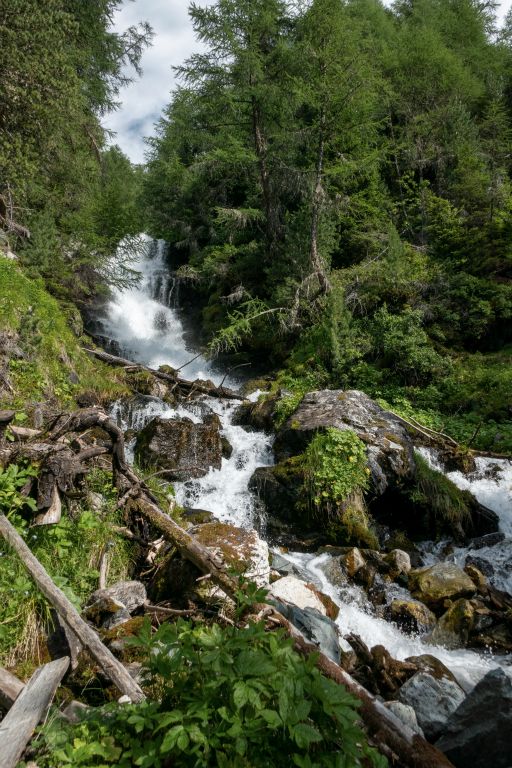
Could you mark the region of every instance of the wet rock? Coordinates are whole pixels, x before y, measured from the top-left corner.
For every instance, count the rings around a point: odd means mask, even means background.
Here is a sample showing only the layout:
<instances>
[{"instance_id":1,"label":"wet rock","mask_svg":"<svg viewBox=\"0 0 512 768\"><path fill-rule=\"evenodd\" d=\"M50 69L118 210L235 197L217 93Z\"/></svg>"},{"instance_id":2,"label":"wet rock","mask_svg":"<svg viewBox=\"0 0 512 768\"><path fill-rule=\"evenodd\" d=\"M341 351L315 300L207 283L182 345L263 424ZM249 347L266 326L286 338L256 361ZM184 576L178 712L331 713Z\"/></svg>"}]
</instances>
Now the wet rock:
<instances>
[{"instance_id":1,"label":"wet rock","mask_svg":"<svg viewBox=\"0 0 512 768\"><path fill-rule=\"evenodd\" d=\"M289 603L301 609L310 608L315 610L326 617L327 611L322 601L318 596L315 589L311 589L308 585L293 576L286 576L273 583L270 588L269 593L269 597L279 601Z\"/></svg>"},{"instance_id":2,"label":"wet rock","mask_svg":"<svg viewBox=\"0 0 512 768\"><path fill-rule=\"evenodd\" d=\"M510 672L499 668L489 672L476 686L450 717L444 727L441 738L436 742L436 746L443 751L457 768L509 768L512 764L512 676Z\"/></svg>"},{"instance_id":3,"label":"wet rock","mask_svg":"<svg viewBox=\"0 0 512 768\"><path fill-rule=\"evenodd\" d=\"M413 707L416 713L418 722L428 740L434 741L443 733L448 719L464 700L465 694L461 687L456 683L446 678L438 679L425 672L418 672L401 687L398 693L398 701Z\"/></svg>"},{"instance_id":4,"label":"wet rock","mask_svg":"<svg viewBox=\"0 0 512 768\"><path fill-rule=\"evenodd\" d=\"M138 581L122 581L104 589L97 590L89 597L87 610L93 610L95 604L101 603L106 606L110 603L113 607L116 605L124 608L131 613L145 604L147 600L146 590L145 585Z\"/></svg>"},{"instance_id":5,"label":"wet rock","mask_svg":"<svg viewBox=\"0 0 512 768\"><path fill-rule=\"evenodd\" d=\"M466 564L464 568L465 573L471 578L477 589L480 594L487 593L488 589L486 576L473 564L468 564L468 561L466 559Z\"/></svg>"},{"instance_id":6,"label":"wet rock","mask_svg":"<svg viewBox=\"0 0 512 768\"><path fill-rule=\"evenodd\" d=\"M295 457L272 467L263 467L256 469L249 482L249 489L256 493L264 504L269 516L269 524L273 524L272 518L288 523L296 524L299 516L297 508L303 500L303 476L301 466Z\"/></svg>"},{"instance_id":7,"label":"wet rock","mask_svg":"<svg viewBox=\"0 0 512 768\"><path fill-rule=\"evenodd\" d=\"M500 543L505 540L505 534L499 531L492 533L472 539L469 544L469 548L478 550L486 547L490 547Z\"/></svg>"},{"instance_id":8,"label":"wet rock","mask_svg":"<svg viewBox=\"0 0 512 768\"><path fill-rule=\"evenodd\" d=\"M452 672L435 656L428 654L423 654L419 656L408 657L406 661L415 665L418 671L426 672L436 679L441 679L445 678L453 682L458 683Z\"/></svg>"},{"instance_id":9,"label":"wet rock","mask_svg":"<svg viewBox=\"0 0 512 768\"><path fill-rule=\"evenodd\" d=\"M275 600L275 604L280 613L286 617L293 625L303 633L306 638L318 646L319 650L335 662L340 663L341 651L339 643L339 632L335 623L330 619L313 608L308 607L302 608Z\"/></svg>"},{"instance_id":10,"label":"wet rock","mask_svg":"<svg viewBox=\"0 0 512 768\"><path fill-rule=\"evenodd\" d=\"M340 609L338 605L334 602L330 596L325 594L318 589L315 585L311 583L307 583L306 586L316 595L323 605L325 609L327 617L334 620L338 617Z\"/></svg>"},{"instance_id":11,"label":"wet rock","mask_svg":"<svg viewBox=\"0 0 512 768\"><path fill-rule=\"evenodd\" d=\"M221 438L222 452L222 457L226 459L232 458L233 451L233 447L229 441L226 437L222 436Z\"/></svg>"},{"instance_id":12,"label":"wet rock","mask_svg":"<svg viewBox=\"0 0 512 768\"><path fill-rule=\"evenodd\" d=\"M476 588L469 576L459 567L451 563L443 562L430 567L414 570L409 573L409 587L414 597L428 605L437 605L448 599L455 599L475 594Z\"/></svg>"},{"instance_id":13,"label":"wet rock","mask_svg":"<svg viewBox=\"0 0 512 768\"><path fill-rule=\"evenodd\" d=\"M278 462L302 452L318 430L332 427L344 430L353 430L367 446L369 465L375 491L379 496L391 485L400 484L404 478L413 478L415 470L412 440L399 420L360 391L324 390L307 394L297 409L278 432L274 448Z\"/></svg>"},{"instance_id":14,"label":"wet rock","mask_svg":"<svg viewBox=\"0 0 512 768\"><path fill-rule=\"evenodd\" d=\"M459 599L441 616L431 634L430 641L434 644L443 646L450 649L466 647L474 624L474 608L471 602L465 599Z\"/></svg>"},{"instance_id":15,"label":"wet rock","mask_svg":"<svg viewBox=\"0 0 512 768\"><path fill-rule=\"evenodd\" d=\"M386 619L396 624L404 631L408 633L424 633L430 631L435 627L436 621L435 615L421 602L410 600L395 599L391 602L386 611Z\"/></svg>"},{"instance_id":16,"label":"wet rock","mask_svg":"<svg viewBox=\"0 0 512 768\"><path fill-rule=\"evenodd\" d=\"M468 555L465 560L465 567L471 566L478 570L482 574L487 577L492 577L494 574L494 568L492 564L487 560L481 557L476 556L472 555Z\"/></svg>"},{"instance_id":17,"label":"wet rock","mask_svg":"<svg viewBox=\"0 0 512 768\"><path fill-rule=\"evenodd\" d=\"M370 563L366 563L363 567L359 569L355 575L354 580L366 590L367 592L371 590L374 585L377 575L377 570L376 566Z\"/></svg>"},{"instance_id":18,"label":"wet rock","mask_svg":"<svg viewBox=\"0 0 512 768\"><path fill-rule=\"evenodd\" d=\"M355 547L350 549L342 559L343 564L349 577L353 578L359 570L365 566L366 562L359 549Z\"/></svg>"},{"instance_id":19,"label":"wet rock","mask_svg":"<svg viewBox=\"0 0 512 768\"><path fill-rule=\"evenodd\" d=\"M477 645L484 648L500 652L512 653L512 630L510 617L505 615L505 621L494 622L490 628L473 635L472 640L472 645ZM490 619L489 615L485 616L480 616L481 620L485 618Z\"/></svg>"},{"instance_id":20,"label":"wet rock","mask_svg":"<svg viewBox=\"0 0 512 768\"><path fill-rule=\"evenodd\" d=\"M390 574L393 579L402 574L408 574L411 570L411 562L410 555L404 551L399 549L395 549L384 556L384 561L390 566Z\"/></svg>"},{"instance_id":21,"label":"wet rock","mask_svg":"<svg viewBox=\"0 0 512 768\"><path fill-rule=\"evenodd\" d=\"M212 468L220 469L222 458L222 444L218 419L206 417L203 424L196 424L187 418L167 420L157 417L150 422L138 435L135 450L136 459L143 466L158 467L165 470L168 479L178 481L202 477Z\"/></svg>"},{"instance_id":22,"label":"wet rock","mask_svg":"<svg viewBox=\"0 0 512 768\"><path fill-rule=\"evenodd\" d=\"M279 396L277 395L265 395L255 402L247 401L241 404L236 410L233 417L233 424L251 428L251 429L269 432L273 431L273 418L275 409Z\"/></svg>"},{"instance_id":23,"label":"wet rock","mask_svg":"<svg viewBox=\"0 0 512 768\"><path fill-rule=\"evenodd\" d=\"M384 706L392 712L397 717L415 732L424 737L423 731L419 726L415 710L410 706L398 701L389 701L384 703Z\"/></svg>"}]
</instances>

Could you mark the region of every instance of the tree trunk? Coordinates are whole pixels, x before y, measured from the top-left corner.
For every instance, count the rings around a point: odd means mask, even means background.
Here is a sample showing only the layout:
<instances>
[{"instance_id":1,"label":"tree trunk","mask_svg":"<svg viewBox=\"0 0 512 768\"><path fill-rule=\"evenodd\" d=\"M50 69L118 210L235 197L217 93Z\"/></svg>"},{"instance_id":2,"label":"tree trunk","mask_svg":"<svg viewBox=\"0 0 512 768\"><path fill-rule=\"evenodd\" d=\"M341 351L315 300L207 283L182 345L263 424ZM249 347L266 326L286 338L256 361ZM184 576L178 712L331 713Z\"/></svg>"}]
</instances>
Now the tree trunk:
<instances>
[{"instance_id":1,"label":"tree trunk","mask_svg":"<svg viewBox=\"0 0 512 768\"><path fill-rule=\"evenodd\" d=\"M322 293L326 294L330 292L331 286L326 273L325 265L318 249L318 233L321 210L324 193L322 184L325 149L325 137L326 115L325 105L321 108L316 169L312 203L311 227L310 232L310 267L312 272L317 274Z\"/></svg>"},{"instance_id":2,"label":"tree trunk","mask_svg":"<svg viewBox=\"0 0 512 768\"><path fill-rule=\"evenodd\" d=\"M0 765L4 768L16 768L31 737L39 722L45 717L52 700L61 681L69 666L69 658L64 657L43 666L36 670L32 677L19 695L8 713L0 724Z\"/></svg>"},{"instance_id":3,"label":"tree trunk","mask_svg":"<svg viewBox=\"0 0 512 768\"><path fill-rule=\"evenodd\" d=\"M142 701L145 697L141 689L122 665L103 644L96 633L80 616L77 611L65 595L54 583L48 574L9 521L4 515L0 513L0 532L19 556L23 564L41 591L54 607L64 622L75 634L83 645L122 694L128 696L133 702Z\"/></svg>"}]
</instances>

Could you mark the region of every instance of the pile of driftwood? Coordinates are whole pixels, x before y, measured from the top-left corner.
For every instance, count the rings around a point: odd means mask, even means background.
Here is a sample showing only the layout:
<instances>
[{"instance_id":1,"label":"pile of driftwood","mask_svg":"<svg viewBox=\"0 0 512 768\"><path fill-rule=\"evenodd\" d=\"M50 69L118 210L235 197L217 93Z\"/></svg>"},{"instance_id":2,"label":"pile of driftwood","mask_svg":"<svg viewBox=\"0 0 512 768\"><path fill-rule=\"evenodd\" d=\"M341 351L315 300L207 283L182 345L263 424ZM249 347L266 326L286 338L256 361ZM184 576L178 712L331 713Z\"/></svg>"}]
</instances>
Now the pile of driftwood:
<instances>
[{"instance_id":1,"label":"pile of driftwood","mask_svg":"<svg viewBox=\"0 0 512 768\"><path fill-rule=\"evenodd\" d=\"M85 408L59 417L46 432L30 431L14 433L14 443L0 442L0 463L4 465L22 460L36 462L41 470L35 486L24 489L37 498L40 511L39 519L48 522L48 512L56 519L61 510L61 499L87 471L87 462L103 453L110 457L114 482L119 494L119 507L129 507L141 516L229 597L234 597L243 587L228 573L215 553L199 543L161 508L156 497L126 461L123 432L109 416L99 408ZM309 642L286 618L269 604L253 606L254 615L267 622L268 628L282 627L293 640L296 650L305 657L315 653L316 664L325 676L344 686L361 701L361 717L371 740L393 765L405 768L448 768L451 764L446 757L394 716L379 700ZM0 704L9 711L0 724L0 765L4 768L14 768L30 739L35 727L46 715L54 694L68 667L69 659L61 659L39 669L24 688L5 672L0 672ZM0 513L0 532L20 558L28 572L61 618L123 696L134 702L143 700L145 695L123 665L102 642L95 630L83 619L41 565L5 516ZM3 413L0 417L0 433L7 427L15 414ZM94 444L87 443L86 433L92 430L105 436Z\"/></svg>"}]
</instances>

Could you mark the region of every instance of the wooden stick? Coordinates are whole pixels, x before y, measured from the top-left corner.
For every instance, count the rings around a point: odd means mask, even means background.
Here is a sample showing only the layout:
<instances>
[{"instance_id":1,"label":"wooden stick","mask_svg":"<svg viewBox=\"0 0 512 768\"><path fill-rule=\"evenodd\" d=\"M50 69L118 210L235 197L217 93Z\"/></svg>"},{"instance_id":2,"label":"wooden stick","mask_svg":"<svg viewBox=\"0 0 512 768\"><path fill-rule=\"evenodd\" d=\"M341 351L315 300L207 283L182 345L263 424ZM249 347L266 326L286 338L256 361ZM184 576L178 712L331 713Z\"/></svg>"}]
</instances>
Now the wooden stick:
<instances>
[{"instance_id":1,"label":"wooden stick","mask_svg":"<svg viewBox=\"0 0 512 768\"><path fill-rule=\"evenodd\" d=\"M124 667L103 644L96 633L80 616L72 604L64 594L54 583L48 574L4 514L0 514L0 532L18 555L27 570L41 591L50 602L67 625L77 636L82 644L90 653L100 666L106 675L114 684L122 694L127 696L134 702L142 701L145 697L141 689Z\"/></svg>"},{"instance_id":2,"label":"wooden stick","mask_svg":"<svg viewBox=\"0 0 512 768\"><path fill-rule=\"evenodd\" d=\"M171 384L175 385L188 392L192 391L214 397L238 400L243 401L245 397L229 389L222 386L208 385L204 382L186 380L173 374L166 373L126 359L112 355L103 351L87 348L83 348L86 353L106 363L114 366L144 371L159 379Z\"/></svg>"},{"instance_id":3,"label":"wooden stick","mask_svg":"<svg viewBox=\"0 0 512 768\"><path fill-rule=\"evenodd\" d=\"M9 710L24 687L24 683L18 679L15 675L0 667L0 709L7 711Z\"/></svg>"},{"instance_id":4,"label":"wooden stick","mask_svg":"<svg viewBox=\"0 0 512 768\"><path fill-rule=\"evenodd\" d=\"M21 758L37 724L46 716L49 707L57 689L70 663L68 656L49 663L37 669L19 695L8 713L0 724L0 765L4 768L15 768Z\"/></svg>"}]
</instances>

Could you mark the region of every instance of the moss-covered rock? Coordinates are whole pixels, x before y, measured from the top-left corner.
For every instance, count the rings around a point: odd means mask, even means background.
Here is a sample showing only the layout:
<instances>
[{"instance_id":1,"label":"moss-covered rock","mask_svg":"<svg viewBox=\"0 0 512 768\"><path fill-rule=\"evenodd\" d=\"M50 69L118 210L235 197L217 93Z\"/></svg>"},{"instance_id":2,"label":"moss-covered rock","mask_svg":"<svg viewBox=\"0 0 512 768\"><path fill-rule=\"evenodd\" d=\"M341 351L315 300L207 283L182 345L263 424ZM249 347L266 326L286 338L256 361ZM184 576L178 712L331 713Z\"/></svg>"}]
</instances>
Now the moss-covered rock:
<instances>
[{"instance_id":1,"label":"moss-covered rock","mask_svg":"<svg viewBox=\"0 0 512 768\"><path fill-rule=\"evenodd\" d=\"M464 599L459 599L441 616L431 635L431 643L453 649L467 646L474 622L474 608L471 601Z\"/></svg>"},{"instance_id":2,"label":"moss-covered rock","mask_svg":"<svg viewBox=\"0 0 512 768\"><path fill-rule=\"evenodd\" d=\"M436 564L430 567L413 570L409 573L409 587L414 597L430 606L442 606L444 601L448 599L452 600L462 597L475 595L476 588L473 582L463 570L454 564L445 562Z\"/></svg>"},{"instance_id":3,"label":"moss-covered rock","mask_svg":"<svg viewBox=\"0 0 512 768\"><path fill-rule=\"evenodd\" d=\"M436 622L436 617L424 604L418 601L396 599L391 602L386 612L386 618L399 626L404 631L410 633L424 633L434 629Z\"/></svg>"}]
</instances>

